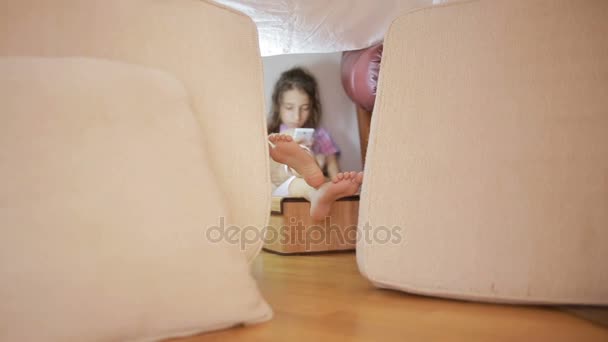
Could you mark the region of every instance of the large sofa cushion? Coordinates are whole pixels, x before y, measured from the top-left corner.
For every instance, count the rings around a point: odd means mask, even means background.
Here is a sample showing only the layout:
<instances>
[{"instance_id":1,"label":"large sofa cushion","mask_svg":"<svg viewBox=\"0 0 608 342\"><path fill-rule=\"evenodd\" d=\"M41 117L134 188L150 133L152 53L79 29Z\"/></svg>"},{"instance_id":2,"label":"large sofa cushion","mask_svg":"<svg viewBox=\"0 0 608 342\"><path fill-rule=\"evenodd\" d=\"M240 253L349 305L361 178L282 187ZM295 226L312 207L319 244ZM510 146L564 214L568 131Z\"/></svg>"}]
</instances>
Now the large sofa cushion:
<instances>
[{"instance_id":1,"label":"large sofa cushion","mask_svg":"<svg viewBox=\"0 0 608 342\"><path fill-rule=\"evenodd\" d=\"M246 262L237 245L214 243L207 236L208 230L227 215L223 197L211 172L202 142L203 137L190 106L190 99L180 82L164 72L137 66L92 59L1 58L0 63L0 241L0 341L94 341L156 340L164 337L185 335L269 319L272 312L259 294Z\"/></svg>"},{"instance_id":2,"label":"large sofa cushion","mask_svg":"<svg viewBox=\"0 0 608 342\"><path fill-rule=\"evenodd\" d=\"M378 239L359 238L357 256L361 271L377 285L416 293L465 299L527 303L559 303L608 304L608 169L608 20L608 2L591 0L482 0L424 9L403 16L394 22L385 41L378 96L372 126L360 206L360 225ZM402 231L387 243L382 226Z\"/></svg>"},{"instance_id":3,"label":"large sofa cushion","mask_svg":"<svg viewBox=\"0 0 608 342\"><path fill-rule=\"evenodd\" d=\"M263 244L262 233L267 223L271 200L269 175L261 59L259 52L256 27L249 17L211 2L198 0L173 0L161 1L139 0L4 0L0 9L0 56L34 56L57 57L81 56L115 60L159 69L169 72L184 84L190 96L190 102L204 135L203 140L212 171L218 176L218 184L226 198L226 209L231 213L229 225L242 228L244 237L243 252L251 261L259 252Z\"/></svg>"}]
</instances>

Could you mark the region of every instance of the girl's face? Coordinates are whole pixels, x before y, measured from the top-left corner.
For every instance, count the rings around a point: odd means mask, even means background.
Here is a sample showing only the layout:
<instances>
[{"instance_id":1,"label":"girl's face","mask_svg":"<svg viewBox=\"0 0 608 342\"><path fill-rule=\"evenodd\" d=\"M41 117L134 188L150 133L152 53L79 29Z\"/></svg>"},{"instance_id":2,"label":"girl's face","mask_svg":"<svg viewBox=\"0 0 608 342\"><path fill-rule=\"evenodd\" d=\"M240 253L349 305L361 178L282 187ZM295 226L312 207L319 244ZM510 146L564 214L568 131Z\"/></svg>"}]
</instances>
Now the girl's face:
<instances>
[{"instance_id":1,"label":"girl's face","mask_svg":"<svg viewBox=\"0 0 608 342\"><path fill-rule=\"evenodd\" d=\"M310 115L310 108L311 106L309 96L300 89L294 88L283 93L280 102L280 116L281 122L291 129L303 127Z\"/></svg>"}]
</instances>

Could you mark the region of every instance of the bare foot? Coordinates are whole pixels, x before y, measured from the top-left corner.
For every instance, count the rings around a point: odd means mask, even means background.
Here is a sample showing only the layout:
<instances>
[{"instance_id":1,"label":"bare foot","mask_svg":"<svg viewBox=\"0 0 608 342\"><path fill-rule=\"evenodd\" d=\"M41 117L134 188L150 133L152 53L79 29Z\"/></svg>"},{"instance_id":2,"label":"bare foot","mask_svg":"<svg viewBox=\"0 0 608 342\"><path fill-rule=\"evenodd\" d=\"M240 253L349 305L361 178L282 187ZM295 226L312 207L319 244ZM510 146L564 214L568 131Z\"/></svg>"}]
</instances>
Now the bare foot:
<instances>
[{"instance_id":1,"label":"bare foot","mask_svg":"<svg viewBox=\"0 0 608 342\"><path fill-rule=\"evenodd\" d=\"M316 162L313 156L299 146L290 135L282 134L269 134L268 140L275 146L269 148L270 155L272 159L279 163L285 164L297 171L301 175L308 185L316 189L320 187L325 181L324 175Z\"/></svg>"},{"instance_id":2,"label":"bare foot","mask_svg":"<svg viewBox=\"0 0 608 342\"><path fill-rule=\"evenodd\" d=\"M363 172L346 172L344 173L340 173L330 182L324 184L310 196L311 207L310 214L313 219L318 221L324 219L329 214L332 204L339 198L355 195L358 191L363 181Z\"/></svg>"}]
</instances>

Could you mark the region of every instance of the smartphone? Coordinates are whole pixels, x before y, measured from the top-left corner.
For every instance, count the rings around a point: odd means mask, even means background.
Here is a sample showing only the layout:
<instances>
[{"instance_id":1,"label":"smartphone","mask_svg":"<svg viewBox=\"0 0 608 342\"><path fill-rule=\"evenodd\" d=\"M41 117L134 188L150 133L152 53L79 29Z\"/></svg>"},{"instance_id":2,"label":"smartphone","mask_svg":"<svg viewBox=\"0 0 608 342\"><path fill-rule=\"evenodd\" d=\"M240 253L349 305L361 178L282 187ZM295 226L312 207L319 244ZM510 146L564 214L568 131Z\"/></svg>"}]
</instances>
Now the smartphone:
<instances>
[{"instance_id":1,"label":"smartphone","mask_svg":"<svg viewBox=\"0 0 608 342\"><path fill-rule=\"evenodd\" d=\"M313 136L314 136L315 129L311 128L295 128L293 135L293 137L294 141L300 144L310 147L312 146L314 140Z\"/></svg>"}]
</instances>

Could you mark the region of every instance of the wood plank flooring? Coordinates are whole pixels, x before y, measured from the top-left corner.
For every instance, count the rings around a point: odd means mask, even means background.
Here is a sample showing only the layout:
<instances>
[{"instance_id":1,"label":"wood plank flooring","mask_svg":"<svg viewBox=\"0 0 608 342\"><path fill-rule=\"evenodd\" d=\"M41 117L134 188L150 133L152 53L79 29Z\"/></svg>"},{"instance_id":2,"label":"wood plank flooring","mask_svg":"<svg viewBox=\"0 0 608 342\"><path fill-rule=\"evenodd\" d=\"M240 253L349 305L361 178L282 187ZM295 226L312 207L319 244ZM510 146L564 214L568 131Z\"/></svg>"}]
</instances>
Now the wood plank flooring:
<instances>
[{"instance_id":1,"label":"wood plank flooring","mask_svg":"<svg viewBox=\"0 0 608 342\"><path fill-rule=\"evenodd\" d=\"M551 308L485 304L448 300L404 294L396 291L382 290L375 288L358 273L354 253L304 256L280 256L263 252L254 262L254 273L263 294L274 310L275 316L271 321L254 326L240 327L178 340L184 342L229 341L469 341L608 341L608 328L580 318L570 313Z\"/></svg>"}]
</instances>

